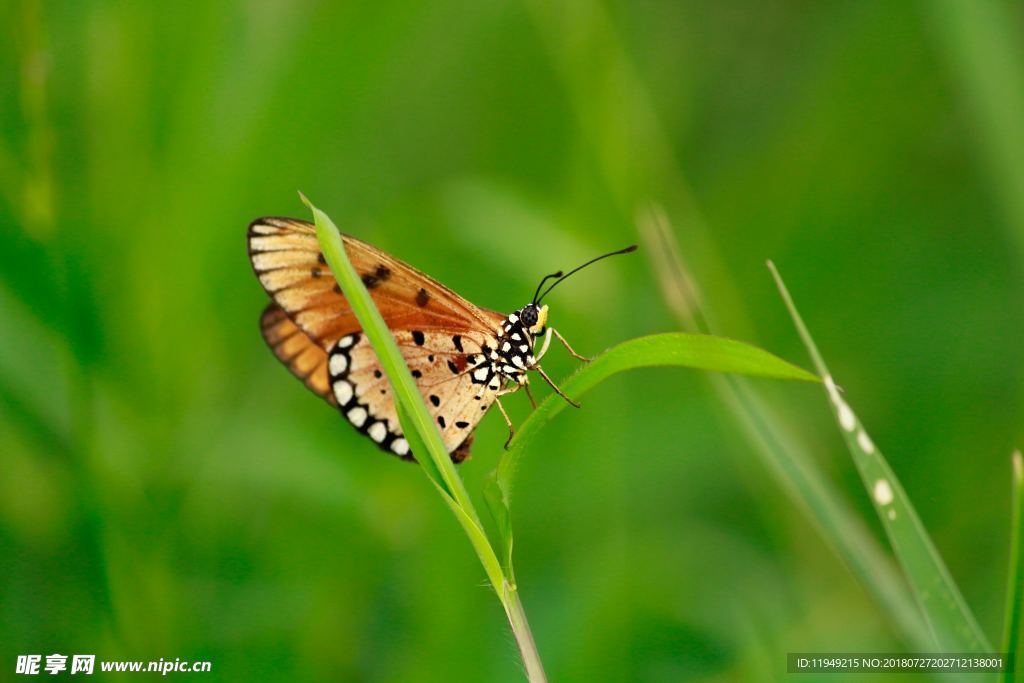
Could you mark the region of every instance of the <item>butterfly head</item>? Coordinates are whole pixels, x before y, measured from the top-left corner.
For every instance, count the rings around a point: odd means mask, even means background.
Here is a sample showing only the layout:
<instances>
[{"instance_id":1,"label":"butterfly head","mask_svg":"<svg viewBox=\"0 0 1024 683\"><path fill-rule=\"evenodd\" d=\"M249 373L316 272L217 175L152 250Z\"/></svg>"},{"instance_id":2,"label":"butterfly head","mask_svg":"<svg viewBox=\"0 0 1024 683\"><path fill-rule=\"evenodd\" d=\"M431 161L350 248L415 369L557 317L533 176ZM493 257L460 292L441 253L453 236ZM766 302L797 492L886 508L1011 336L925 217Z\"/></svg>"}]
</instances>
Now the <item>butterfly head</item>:
<instances>
[{"instance_id":1,"label":"butterfly head","mask_svg":"<svg viewBox=\"0 0 1024 683\"><path fill-rule=\"evenodd\" d=\"M535 303L530 303L517 311L517 315L523 325L531 335L536 336L544 332L548 317L548 306Z\"/></svg>"}]
</instances>

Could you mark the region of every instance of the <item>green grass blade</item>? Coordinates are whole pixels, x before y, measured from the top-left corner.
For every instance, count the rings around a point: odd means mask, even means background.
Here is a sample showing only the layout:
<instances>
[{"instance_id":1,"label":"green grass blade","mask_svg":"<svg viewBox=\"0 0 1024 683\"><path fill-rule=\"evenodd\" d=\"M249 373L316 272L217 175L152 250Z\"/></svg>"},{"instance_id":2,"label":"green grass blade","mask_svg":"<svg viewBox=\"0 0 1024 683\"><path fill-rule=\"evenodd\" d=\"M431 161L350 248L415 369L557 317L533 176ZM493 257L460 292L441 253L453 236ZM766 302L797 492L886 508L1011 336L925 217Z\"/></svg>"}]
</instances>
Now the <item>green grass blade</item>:
<instances>
[{"instance_id":1,"label":"green grass blade","mask_svg":"<svg viewBox=\"0 0 1024 683\"><path fill-rule=\"evenodd\" d=\"M306 200L314 215L317 234L324 255L356 316L369 339L393 388L397 411L406 437L428 476L434 483L465 529L496 591L500 593L504 580L496 556L487 539L475 509L424 403L394 338L344 251L341 235L329 217Z\"/></svg>"},{"instance_id":2,"label":"green grass blade","mask_svg":"<svg viewBox=\"0 0 1024 683\"><path fill-rule=\"evenodd\" d=\"M977 139L980 156L993 190L1006 216L1005 228L1017 248L1018 259L1024 258L1024 194L1020 191L1024 170L1024 51L1020 35L1019 3L1001 2L965 2L961 0L932 0L921 4L922 9L932 15L943 54L947 58L968 113L973 119L972 132Z\"/></svg>"},{"instance_id":3,"label":"green grass blade","mask_svg":"<svg viewBox=\"0 0 1024 683\"><path fill-rule=\"evenodd\" d=\"M484 486L484 495L488 508L497 528L501 545L500 559L503 567L510 581L515 584L512 558L513 548L513 533L511 523L511 514L501 485L498 480L498 470L496 469L488 473Z\"/></svg>"},{"instance_id":4,"label":"green grass blade","mask_svg":"<svg viewBox=\"0 0 1024 683\"><path fill-rule=\"evenodd\" d=\"M427 470L426 463L431 460L424 457L425 470L428 476L465 530L492 585L501 597L505 579L502 566L484 531L474 519L464 511L454 498L446 492L441 480L434 477ZM413 422L402 403L397 403L396 407L403 430L413 452L426 452L428 447L416 429L412 427Z\"/></svg>"},{"instance_id":5,"label":"green grass blade","mask_svg":"<svg viewBox=\"0 0 1024 683\"><path fill-rule=\"evenodd\" d=\"M817 464L809 448L789 426L776 405L763 399L747 378L709 373L707 379L762 461L774 475L792 501L819 530L822 538L836 553L889 617L912 650L926 651L934 647L934 642L903 577L889 554L873 536L865 523ZM715 333L715 324L695 278L687 267L667 216L660 207L654 206L639 216L638 227L647 247L644 251L652 261L665 301L685 331ZM699 224L690 219L683 228L688 231L700 229Z\"/></svg>"},{"instance_id":6,"label":"green grass blade","mask_svg":"<svg viewBox=\"0 0 1024 683\"><path fill-rule=\"evenodd\" d=\"M416 431L421 442L421 450L416 453L419 460L432 459L433 471L439 474L443 490L469 511L473 510L471 501L453 465L394 338L352 264L345 253L340 233L331 219L303 196L303 200L313 212L317 235L324 256L363 330L370 342L393 389L396 400L404 409L410 425L403 425L405 432Z\"/></svg>"},{"instance_id":7,"label":"green grass blade","mask_svg":"<svg viewBox=\"0 0 1024 683\"><path fill-rule=\"evenodd\" d=\"M1021 538L1024 525L1024 459L1019 451L1015 451L1012 458L1012 502L1010 550L1004 634L1002 651L1008 654L1008 662L1016 662L1019 643L1022 609L1022 585L1024 585L1024 546ZM1004 675L1004 681L1014 681L1014 673L1007 671Z\"/></svg>"},{"instance_id":8,"label":"green grass blade","mask_svg":"<svg viewBox=\"0 0 1024 683\"><path fill-rule=\"evenodd\" d=\"M793 320L818 372L823 376L826 391L841 432L911 587L939 648L948 652L974 652L991 651L991 647L977 623L932 542L903 488L884 457L874 444L852 410L840 394L821 355L807 329L774 265L769 262L769 267Z\"/></svg>"},{"instance_id":9,"label":"green grass blade","mask_svg":"<svg viewBox=\"0 0 1024 683\"><path fill-rule=\"evenodd\" d=\"M448 453L394 338L345 252L340 232L328 216L313 205L303 195L303 200L313 213L320 248L338 283L371 344L392 387L397 412L404 434L428 478L437 488L442 497L464 529L507 615L531 683L544 683L546 676L513 582L505 576L502 563L488 538L470 497ZM501 530L511 540L511 528L507 526Z\"/></svg>"},{"instance_id":10,"label":"green grass blade","mask_svg":"<svg viewBox=\"0 0 1024 683\"><path fill-rule=\"evenodd\" d=\"M628 370L647 367L674 366L783 379L817 382L818 378L808 372L756 347L737 341L716 336L679 333L667 333L628 340L603 353L568 378L560 387L567 396L578 397L612 375ZM522 425L499 462L496 476L503 495L505 505L509 507L513 480L520 460L527 446L547 423L568 406L564 399L553 394L545 399Z\"/></svg>"}]
</instances>

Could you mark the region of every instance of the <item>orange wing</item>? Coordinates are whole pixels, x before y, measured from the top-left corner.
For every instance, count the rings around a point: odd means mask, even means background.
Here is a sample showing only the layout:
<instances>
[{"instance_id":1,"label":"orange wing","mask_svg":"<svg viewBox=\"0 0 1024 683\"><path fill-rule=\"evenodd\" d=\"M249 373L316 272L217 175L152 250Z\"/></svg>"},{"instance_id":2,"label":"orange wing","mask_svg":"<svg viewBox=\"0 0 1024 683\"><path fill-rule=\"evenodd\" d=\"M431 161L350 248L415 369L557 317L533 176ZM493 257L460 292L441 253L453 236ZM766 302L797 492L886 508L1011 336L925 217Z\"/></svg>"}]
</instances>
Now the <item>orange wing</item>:
<instances>
[{"instance_id":1,"label":"orange wing","mask_svg":"<svg viewBox=\"0 0 1024 683\"><path fill-rule=\"evenodd\" d=\"M330 386L327 369L328 359L327 352L317 344L291 320L277 304L271 303L265 308L260 321L261 331L265 341L280 361L311 390L332 405L337 405Z\"/></svg>"},{"instance_id":2,"label":"orange wing","mask_svg":"<svg viewBox=\"0 0 1024 683\"><path fill-rule=\"evenodd\" d=\"M313 224L296 219L268 217L255 220L249 227L248 242L250 259L257 276L268 294L307 335L327 350L341 336L361 329L322 255ZM358 239L343 234L343 243L348 257L362 278L389 328L450 331L483 330L490 332L498 329L505 315L475 306L426 274Z\"/></svg>"},{"instance_id":3,"label":"orange wing","mask_svg":"<svg viewBox=\"0 0 1024 683\"><path fill-rule=\"evenodd\" d=\"M387 380L383 376L379 362L321 254L312 223L284 218L261 218L249 227L249 253L255 272L274 302L264 312L260 322L263 336L279 360L311 390L339 409L354 427L383 448L404 458L413 457L401 432ZM342 236L345 250L393 333L454 460L467 458L473 430L494 400L498 385L486 386L473 378L471 361L481 357L506 316L474 305L423 273L354 237Z\"/></svg>"}]
</instances>

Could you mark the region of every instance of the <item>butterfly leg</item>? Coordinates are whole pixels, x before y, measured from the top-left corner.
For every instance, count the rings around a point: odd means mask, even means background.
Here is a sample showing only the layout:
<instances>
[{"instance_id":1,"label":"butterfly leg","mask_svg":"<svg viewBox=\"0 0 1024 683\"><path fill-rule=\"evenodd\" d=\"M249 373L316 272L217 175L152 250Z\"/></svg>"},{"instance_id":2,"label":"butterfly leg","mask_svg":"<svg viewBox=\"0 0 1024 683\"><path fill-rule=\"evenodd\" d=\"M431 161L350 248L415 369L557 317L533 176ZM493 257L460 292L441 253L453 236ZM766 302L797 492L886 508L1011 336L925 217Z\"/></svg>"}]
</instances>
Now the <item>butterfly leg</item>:
<instances>
[{"instance_id":1,"label":"butterfly leg","mask_svg":"<svg viewBox=\"0 0 1024 683\"><path fill-rule=\"evenodd\" d=\"M540 365L536 365L534 368L541 376L552 388L554 391L571 405L576 408L580 408L580 404L572 400L565 394L562 391L550 378L543 370Z\"/></svg>"},{"instance_id":2,"label":"butterfly leg","mask_svg":"<svg viewBox=\"0 0 1024 683\"><path fill-rule=\"evenodd\" d=\"M524 382L523 387L531 403L531 405L534 410L537 408L537 404L533 396L531 390L530 392L529 384Z\"/></svg>"},{"instance_id":3,"label":"butterfly leg","mask_svg":"<svg viewBox=\"0 0 1024 683\"><path fill-rule=\"evenodd\" d=\"M548 327L546 332L542 346L539 352L536 356L536 362L540 363L540 361L546 353L549 347L551 339L552 333L552 328Z\"/></svg>"},{"instance_id":4,"label":"butterfly leg","mask_svg":"<svg viewBox=\"0 0 1024 683\"><path fill-rule=\"evenodd\" d=\"M498 396L495 396L495 402L504 418L509 429L509 435L504 445L504 449L507 450L514 435L514 430L513 425L509 417Z\"/></svg>"},{"instance_id":5,"label":"butterfly leg","mask_svg":"<svg viewBox=\"0 0 1024 683\"><path fill-rule=\"evenodd\" d=\"M558 339L565 347L572 356L577 359L586 362L591 362L592 359L581 355L576 352L559 332L553 328L550 329Z\"/></svg>"}]
</instances>

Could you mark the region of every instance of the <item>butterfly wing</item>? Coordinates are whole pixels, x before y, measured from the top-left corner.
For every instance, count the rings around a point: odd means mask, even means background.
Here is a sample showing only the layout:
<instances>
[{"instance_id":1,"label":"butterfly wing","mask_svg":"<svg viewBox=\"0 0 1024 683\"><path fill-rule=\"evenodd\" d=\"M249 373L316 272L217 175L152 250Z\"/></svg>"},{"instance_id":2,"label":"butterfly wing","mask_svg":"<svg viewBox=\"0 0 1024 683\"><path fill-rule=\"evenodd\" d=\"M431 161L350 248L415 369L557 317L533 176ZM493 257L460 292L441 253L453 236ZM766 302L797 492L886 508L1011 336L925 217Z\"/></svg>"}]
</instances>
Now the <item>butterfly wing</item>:
<instances>
[{"instance_id":1,"label":"butterfly wing","mask_svg":"<svg viewBox=\"0 0 1024 683\"><path fill-rule=\"evenodd\" d=\"M403 457L411 457L397 418L389 386L377 358L321 254L313 224L288 218L261 218L249 227L249 257L260 281L274 302L264 313L261 326L265 338L277 357L313 391L335 406L359 430L383 448ZM460 460L468 454L468 438L492 402L497 388L473 378L471 358L481 355L504 319L502 314L475 306L425 274L362 241L343 235L345 249L393 334L454 459Z\"/></svg>"},{"instance_id":2,"label":"butterfly wing","mask_svg":"<svg viewBox=\"0 0 1024 683\"><path fill-rule=\"evenodd\" d=\"M310 338L302 329L297 326L277 304L271 303L265 308L260 320L261 332L265 341L279 360L312 391L332 405L337 405L330 384L327 370L328 362L327 352Z\"/></svg>"}]
</instances>

